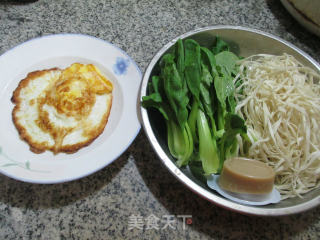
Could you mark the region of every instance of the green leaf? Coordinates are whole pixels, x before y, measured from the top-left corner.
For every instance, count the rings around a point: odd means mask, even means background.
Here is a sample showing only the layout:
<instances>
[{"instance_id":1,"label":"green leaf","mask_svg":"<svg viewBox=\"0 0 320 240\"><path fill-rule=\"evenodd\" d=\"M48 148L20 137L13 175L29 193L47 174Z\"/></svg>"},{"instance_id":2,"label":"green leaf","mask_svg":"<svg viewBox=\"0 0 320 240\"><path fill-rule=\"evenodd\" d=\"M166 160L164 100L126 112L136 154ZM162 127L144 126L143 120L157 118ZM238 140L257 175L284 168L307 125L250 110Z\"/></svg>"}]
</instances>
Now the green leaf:
<instances>
[{"instance_id":1,"label":"green leaf","mask_svg":"<svg viewBox=\"0 0 320 240\"><path fill-rule=\"evenodd\" d=\"M202 71L200 87L200 108L203 110L210 120L211 125L211 129L214 136L216 135L216 126L214 117L215 107L215 94L216 96L213 86L213 78L209 71L208 67L202 62L201 63Z\"/></svg>"},{"instance_id":2,"label":"green leaf","mask_svg":"<svg viewBox=\"0 0 320 240\"><path fill-rule=\"evenodd\" d=\"M185 48L185 78L189 89L191 93L197 101L199 101L200 89L201 73L200 56L201 58L200 51L200 45L195 41L191 39L187 39L184 44Z\"/></svg>"},{"instance_id":3,"label":"green leaf","mask_svg":"<svg viewBox=\"0 0 320 240\"><path fill-rule=\"evenodd\" d=\"M201 79L200 86L200 98L202 106L201 108L209 115L213 115L213 106L212 102L213 98L212 97L212 93L210 92L210 88L213 82L213 78L210 73L206 65L202 63L201 65L202 69Z\"/></svg>"},{"instance_id":4,"label":"green leaf","mask_svg":"<svg viewBox=\"0 0 320 240\"><path fill-rule=\"evenodd\" d=\"M201 58L204 64L207 64L205 65L210 66L210 70L213 77L217 76L218 74L216 67L216 62L214 54L208 49L204 47L201 47Z\"/></svg>"},{"instance_id":5,"label":"green leaf","mask_svg":"<svg viewBox=\"0 0 320 240\"><path fill-rule=\"evenodd\" d=\"M237 134L246 135L247 129L245 123L245 121L239 116L237 114L227 113L225 117L225 131L223 136L222 137L220 145L220 158L221 156L219 167L219 172L222 170L223 164L227 157L236 154L234 153L236 150L238 145L237 144L236 136Z\"/></svg>"},{"instance_id":6,"label":"green leaf","mask_svg":"<svg viewBox=\"0 0 320 240\"><path fill-rule=\"evenodd\" d=\"M202 85L205 85L206 87L210 87L213 82L213 78L207 66L203 63L201 63L201 67L202 71L201 80Z\"/></svg>"},{"instance_id":7,"label":"green leaf","mask_svg":"<svg viewBox=\"0 0 320 240\"><path fill-rule=\"evenodd\" d=\"M235 109L237 104L235 99L234 96L228 96L227 101L228 105L227 103L227 110L232 113L235 113Z\"/></svg>"},{"instance_id":8,"label":"green leaf","mask_svg":"<svg viewBox=\"0 0 320 240\"><path fill-rule=\"evenodd\" d=\"M235 87L233 82L233 78L232 74L234 74L237 69L236 66L236 62L239 58L231 52L227 52L223 51L225 52L221 52L215 56L216 60L217 67L219 74L220 75L215 78L215 88L218 100L219 100L223 109L227 108L226 107L226 102L227 98L232 96L234 95ZM232 108L234 103L230 102L232 100L231 97L229 102L232 104Z\"/></svg>"},{"instance_id":9,"label":"green leaf","mask_svg":"<svg viewBox=\"0 0 320 240\"><path fill-rule=\"evenodd\" d=\"M163 78L164 90L170 106L172 109L181 128L183 129L188 117L188 111L187 107L189 100L187 93L187 87L184 81L181 79L176 67L174 60L174 56L171 54L167 54L162 57L161 63L162 67L161 72L161 77Z\"/></svg>"},{"instance_id":10,"label":"green leaf","mask_svg":"<svg viewBox=\"0 0 320 240\"><path fill-rule=\"evenodd\" d=\"M226 130L233 129L239 129L244 132L248 131L247 130L245 123L245 122L239 115L235 114L228 113L226 116L225 124L225 128Z\"/></svg>"},{"instance_id":11,"label":"green leaf","mask_svg":"<svg viewBox=\"0 0 320 240\"><path fill-rule=\"evenodd\" d=\"M185 63L185 59L184 48L182 39L179 39L176 43L176 56L175 56L177 68L178 71L181 79L185 78L184 77Z\"/></svg>"},{"instance_id":12,"label":"green leaf","mask_svg":"<svg viewBox=\"0 0 320 240\"><path fill-rule=\"evenodd\" d=\"M224 78L219 76L216 76L214 80L214 85L216 93L217 98L219 101L223 109L227 108L226 107L226 100L228 91L227 90L228 81Z\"/></svg>"},{"instance_id":13,"label":"green leaf","mask_svg":"<svg viewBox=\"0 0 320 240\"><path fill-rule=\"evenodd\" d=\"M221 72L226 74L230 75L238 70L237 65L237 61L240 59L233 53L228 51L225 51L221 52L216 55L215 54L216 65L220 67L221 68Z\"/></svg>"},{"instance_id":14,"label":"green leaf","mask_svg":"<svg viewBox=\"0 0 320 240\"><path fill-rule=\"evenodd\" d=\"M212 51L214 55L215 55L223 51L230 51L230 48L228 44L219 37L217 35L216 39L216 43L215 46Z\"/></svg>"},{"instance_id":15,"label":"green leaf","mask_svg":"<svg viewBox=\"0 0 320 240\"><path fill-rule=\"evenodd\" d=\"M199 107L198 103L197 101L193 101L191 108L191 110L189 114L188 120L188 124L190 128L194 143L198 143L198 139L196 130L197 118Z\"/></svg>"},{"instance_id":16,"label":"green leaf","mask_svg":"<svg viewBox=\"0 0 320 240\"><path fill-rule=\"evenodd\" d=\"M2 154L2 147L0 145L0 154Z\"/></svg>"},{"instance_id":17,"label":"green leaf","mask_svg":"<svg viewBox=\"0 0 320 240\"><path fill-rule=\"evenodd\" d=\"M149 95L145 96L142 97L142 106L145 108L152 107L158 109L165 119L167 120L170 118L168 117L169 113L168 107L167 105L162 98L159 88L160 88L160 80L159 76L154 76L153 75L152 80L148 85L149 89Z\"/></svg>"}]
</instances>

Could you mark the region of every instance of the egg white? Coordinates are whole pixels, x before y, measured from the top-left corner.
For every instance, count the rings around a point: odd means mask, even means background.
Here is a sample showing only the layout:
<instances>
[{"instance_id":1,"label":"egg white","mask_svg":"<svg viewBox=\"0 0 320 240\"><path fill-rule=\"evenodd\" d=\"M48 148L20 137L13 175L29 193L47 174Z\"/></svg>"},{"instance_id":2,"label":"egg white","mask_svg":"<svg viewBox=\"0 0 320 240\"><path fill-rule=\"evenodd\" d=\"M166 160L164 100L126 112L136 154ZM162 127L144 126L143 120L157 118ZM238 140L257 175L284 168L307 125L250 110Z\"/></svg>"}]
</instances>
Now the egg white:
<instances>
[{"instance_id":1,"label":"egg white","mask_svg":"<svg viewBox=\"0 0 320 240\"><path fill-rule=\"evenodd\" d=\"M28 81L26 85L20 90L19 97L19 103L16 107L18 108L13 113L17 122L15 124L24 129L24 136L27 136L29 143L46 146L46 149L54 148L56 142L53 136L49 132L45 131L38 126L37 121L39 114L39 104L38 99L46 96L46 90L51 88L59 78L62 71L58 69L52 69L54 70L49 70L40 76ZM60 148L68 147L72 149L72 146L84 144L93 141L97 136L95 135L85 134L94 130L105 126L106 122L106 117L108 117L112 103L112 93L106 93L104 94L95 94L95 101L88 115L78 119L72 116L67 116L66 114L58 112L56 108L46 103L42 105L42 110L48 113L49 121L55 129L60 129L71 128L74 130L71 131L64 137Z\"/></svg>"}]
</instances>

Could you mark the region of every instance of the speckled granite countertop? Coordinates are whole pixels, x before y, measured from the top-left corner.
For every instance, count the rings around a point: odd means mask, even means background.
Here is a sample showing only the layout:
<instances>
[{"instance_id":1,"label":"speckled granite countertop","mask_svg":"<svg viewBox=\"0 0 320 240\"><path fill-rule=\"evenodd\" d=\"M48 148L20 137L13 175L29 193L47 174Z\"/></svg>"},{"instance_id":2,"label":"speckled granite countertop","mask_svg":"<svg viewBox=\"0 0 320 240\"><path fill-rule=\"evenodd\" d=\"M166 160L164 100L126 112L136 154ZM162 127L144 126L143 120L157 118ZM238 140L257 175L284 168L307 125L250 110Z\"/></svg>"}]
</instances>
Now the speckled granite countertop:
<instances>
[{"instance_id":1,"label":"speckled granite countertop","mask_svg":"<svg viewBox=\"0 0 320 240\"><path fill-rule=\"evenodd\" d=\"M320 239L320 208L292 216L273 218L265 218L240 215L220 208L195 195L174 178L160 163L141 130L136 139L126 152L110 165L102 170L78 181L54 185L36 185L15 181L0 174L0 239L221 239ZM218 24L239 25L259 29L276 35L296 45L320 62L320 39L300 27L277 0L242 0L238 1L214 0L168 0L164 1L150 0L61 0L57 1L47 0L39 0L32 3L22 4L10 1L0 1L0 54L29 39L55 33L80 33L92 35L111 42L123 49L135 60L143 72L156 51L164 44L178 35L195 28ZM173 218L172 228L158 229L149 229L144 225L144 229L130 229L129 220L133 221L132 216L142 215L143 221L152 216L163 219L168 216ZM191 215L193 223L183 227L183 220L177 215Z\"/></svg>"}]
</instances>

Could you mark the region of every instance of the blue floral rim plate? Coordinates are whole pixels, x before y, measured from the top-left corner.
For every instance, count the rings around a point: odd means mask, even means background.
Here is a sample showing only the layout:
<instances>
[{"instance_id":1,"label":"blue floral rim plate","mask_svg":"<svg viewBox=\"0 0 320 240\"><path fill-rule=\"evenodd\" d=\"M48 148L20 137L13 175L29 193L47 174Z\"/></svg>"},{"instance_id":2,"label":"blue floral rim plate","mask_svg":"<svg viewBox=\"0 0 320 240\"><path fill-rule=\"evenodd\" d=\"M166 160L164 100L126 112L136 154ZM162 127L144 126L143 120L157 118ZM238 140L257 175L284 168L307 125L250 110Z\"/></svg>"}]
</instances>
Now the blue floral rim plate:
<instances>
[{"instance_id":1,"label":"blue floral rim plate","mask_svg":"<svg viewBox=\"0 0 320 240\"><path fill-rule=\"evenodd\" d=\"M78 34L56 34L33 39L19 45L0 56L0 70L2 77L0 81L0 106L2 110L0 121L0 173L15 179L27 182L48 184L64 182L79 179L95 172L106 166L119 157L130 145L137 135L141 126L137 110L139 91L142 75L138 66L124 51L111 43L91 36ZM36 154L30 151L27 143L21 140L12 120L11 114L14 106L11 101L12 94L18 84L29 72L57 67L64 68L76 62L86 64L90 63L96 65L114 85L113 96L113 102L108 122L102 134L89 145L72 154L59 153L55 155L48 151L40 154Z\"/></svg>"}]
</instances>

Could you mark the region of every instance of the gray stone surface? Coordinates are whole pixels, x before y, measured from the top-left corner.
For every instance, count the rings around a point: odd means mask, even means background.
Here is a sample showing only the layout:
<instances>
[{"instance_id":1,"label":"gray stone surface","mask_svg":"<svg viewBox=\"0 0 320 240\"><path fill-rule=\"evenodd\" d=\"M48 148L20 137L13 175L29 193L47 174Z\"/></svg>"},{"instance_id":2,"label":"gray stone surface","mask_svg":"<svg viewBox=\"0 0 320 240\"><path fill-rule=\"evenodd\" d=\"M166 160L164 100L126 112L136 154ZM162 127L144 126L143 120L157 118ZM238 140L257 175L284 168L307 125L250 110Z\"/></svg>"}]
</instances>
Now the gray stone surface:
<instances>
[{"instance_id":1,"label":"gray stone surface","mask_svg":"<svg viewBox=\"0 0 320 240\"><path fill-rule=\"evenodd\" d=\"M142 130L128 150L109 166L100 171L85 178L72 182L54 185L36 185L15 181L0 174L0 239L222 239L320 239L320 207L304 213L288 217L269 218L246 216L222 209L195 195L174 178L159 162ZM178 35L195 28L218 24L239 25L259 29L276 35L296 45L320 62L320 39L308 32L296 23L277 0L244 0L238 1L216 0L168 0L164 1L152 0L39 0L31 3L20 3L24 1L0 1L0 54L29 39L55 33L79 33L88 34L112 42L127 52L137 63L143 72L156 51L170 40ZM141 215L144 219L152 215L164 219L166 215L174 215L174 228L158 229L149 229L144 223L144 229L129 229L130 215ZM192 215L193 223L183 228L183 222L177 215Z\"/></svg>"}]
</instances>

